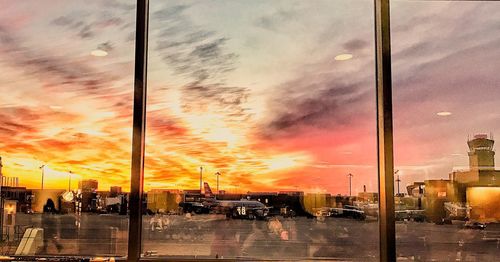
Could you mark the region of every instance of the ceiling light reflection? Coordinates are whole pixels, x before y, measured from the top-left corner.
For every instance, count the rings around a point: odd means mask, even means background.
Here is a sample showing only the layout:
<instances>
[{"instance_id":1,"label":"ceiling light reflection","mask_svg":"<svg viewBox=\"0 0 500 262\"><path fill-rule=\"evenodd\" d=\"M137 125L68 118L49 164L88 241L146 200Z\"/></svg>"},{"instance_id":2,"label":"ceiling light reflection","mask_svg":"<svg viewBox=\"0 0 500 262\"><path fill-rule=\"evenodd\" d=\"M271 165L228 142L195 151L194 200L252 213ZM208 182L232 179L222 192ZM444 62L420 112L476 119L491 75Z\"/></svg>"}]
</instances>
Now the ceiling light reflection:
<instances>
[{"instance_id":1,"label":"ceiling light reflection","mask_svg":"<svg viewBox=\"0 0 500 262\"><path fill-rule=\"evenodd\" d=\"M338 55L333 58L337 61L343 61L348 60L353 58L353 55L349 53L345 53L343 54Z\"/></svg>"},{"instance_id":2,"label":"ceiling light reflection","mask_svg":"<svg viewBox=\"0 0 500 262\"><path fill-rule=\"evenodd\" d=\"M441 116L448 116L452 115L452 113L447 111L440 111L442 112L437 112L436 115Z\"/></svg>"},{"instance_id":3,"label":"ceiling light reflection","mask_svg":"<svg viewBox=\"0 0 500 262\"><path fill-rule=\"evenodd\" d=\"M91 55L98 57L103 57L108 55L108 52L105 51L100 49L96 49L96 50L91 51Z\"/></svg>"},{"instance_id":4,"label":"ceiling light reflection","mask_svg":"<svg viewBox=\"0 0 500 262\"><path fill-rule=\"evenodd\" d=\"M49 106L49 108L53 110L58 110L62 109L62 106L54 105Z\"/></svg>"}]
</instances>

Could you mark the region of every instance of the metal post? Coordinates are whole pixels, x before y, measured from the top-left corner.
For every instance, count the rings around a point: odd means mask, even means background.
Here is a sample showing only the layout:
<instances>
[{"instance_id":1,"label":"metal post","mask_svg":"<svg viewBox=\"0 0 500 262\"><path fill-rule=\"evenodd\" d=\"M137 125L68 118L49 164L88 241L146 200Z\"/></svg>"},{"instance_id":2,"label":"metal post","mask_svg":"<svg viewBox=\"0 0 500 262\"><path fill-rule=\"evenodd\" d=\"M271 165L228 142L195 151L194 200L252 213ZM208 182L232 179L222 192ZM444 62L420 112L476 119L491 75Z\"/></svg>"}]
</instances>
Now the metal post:
<instances>
[{"instance_id":1,"label":"metal post","mask_svg":"<svg viewBox=\"0 0 500 262\"><path fill-rule=\"evenodd\" d=\"M399 173L399 170L396 170L394 173L394 175L397 175L397 177L395 181L397 182L397 196L401 195L400 194L400 181L401 183L400 177L398 173Z\"/></svg>"},{"instance_id":2,"label":"metal post","mask_svg":"<svg viewBox=\"0 0 500 262\"><path fill-rule=\"evenodd\" d=\"M72 171L69 171L69 180L68 187L68 191L71 191L71 185Z\"/></svg>"},{"instance_id":3,"label":"metal post","mask_svg":"<svg viewBox=\"0 0 500 262\"><path fill-rule=\"evenodd\" d=\"M45 166L45 164L40 167L42 173L41 176L41 189L43 192L44 186L44 172L46 164Z\"/></svg>"},{"instance_id":4,"label":"metal post","mask_svg":"<svg viewBox=\"0 0 500 262\"><path fill-rule=\"evenodd\" d=\"M396 180L397 184L397 192L398 192L397 194L399 197L400 193L400 183L401 181L399 175L398 175Z\"/></svg>"},{"instance_id":5,"label":"metal post","mask_svg":"<svg viewBox=\"0 0 500 262\"><path fill-rule=\"evenodd\" d=\"M375 39L376 81L377 125L379 192L379 222L380 244L380 261L396 261L395 223L394 212L394 164L393 157L392 96L391 73L391 56L390 33L390 9L389 0L374 0L375 14Z\"/></svg>"},{"instance_id":6,"label":"metal post","mask_svg":"<svg viewBox=\"0 0 500 262\"><path fill-rule=\"evenodd\" d=\"M351 198L352 194L352 185L351 181L353 176L350 172L348 175L349 179L349 195Z\"/></svg>"},{"instance_id":7,"label":"metal post","mask_svg":"<svg viewBox=\"0 0 500 262\"><path fill-rule=\"evenodd\" d=\"M145 142L147 83L147 57L149 0L137 0L135 54L134 91L133 120L132 152L131 169L131 189L129 197L129 210L130 214L128 244L128 261L138 261L141 256L142 226L143 178Z\"/></svg>"},{"instance_id":8,"label":"metal post","mask_svg":"<svg viewBox=\"0 0 500 262\"><path fill-rule=\"evenodd\" d=\"M200 195L202 192L202 185L203 187L202 182L203 178L202 180L203 167L201 165L200 167L200 176L199 180L200 186Z\"/></svg>"},{"instance_id":9,"label":"metal post","mask_svg":"<svg viewBox=\"0 0 500 262\"><path fill-rule=\"evenodd\" d=\"M215 174L217 177L217 196L219 193L219 176L221 175L220 172L216 172Z\"/></svg>"}]
</instances>

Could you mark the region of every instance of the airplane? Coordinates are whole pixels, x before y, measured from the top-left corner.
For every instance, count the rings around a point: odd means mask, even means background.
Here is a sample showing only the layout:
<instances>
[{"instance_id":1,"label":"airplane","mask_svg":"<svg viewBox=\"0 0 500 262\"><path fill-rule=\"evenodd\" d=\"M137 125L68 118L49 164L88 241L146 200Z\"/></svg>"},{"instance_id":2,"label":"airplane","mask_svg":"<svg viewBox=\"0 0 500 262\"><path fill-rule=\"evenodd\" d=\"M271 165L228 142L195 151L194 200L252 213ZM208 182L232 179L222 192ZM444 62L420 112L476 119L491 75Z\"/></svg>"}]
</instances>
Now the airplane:
<instances>
[{"instance_id":1,"label":"airplane","mask_svg":"<svg viewBox=\"0 0 500 262\"><path fill-rule=\"evenodd\" d=\"M254 219L263 219L268 216L269 210L264 204L258 201L252 200L240 199L242 200L218 200L213 193L208 183L204 181L204 198L201 199L201 203L199 202L187 202L183 203L183 206L189 206L193 208L196 213L208 213L212 212L221 214L225 214L227 218Z\"/></svg>"},{"instance_id":2,"label":"airplane","mask_svg":"<svg viewBox=\"0 0 500 262\"><path fill-rule=\"evenodd\" d=\"M333 217L346 218L350 218L358 220L364 220L366 219L366 215L364 211L363 211L359 208L352 206L347 205L342 208L330 208L330 211L329 216Z\"/></svg>"},{"instance_id":3,"label":"airplane","mask_svg":"<svg viewBox=\"0 0 500 262\"><path fill-rule=\"evenodd\" d=\"M225 214L227 218L232 218L255 219L263 219L268 216L269 210L264 204L258 201L252 200L217 200L216 205L212 208L218 212Z\"/></svg>"}]
</instances>

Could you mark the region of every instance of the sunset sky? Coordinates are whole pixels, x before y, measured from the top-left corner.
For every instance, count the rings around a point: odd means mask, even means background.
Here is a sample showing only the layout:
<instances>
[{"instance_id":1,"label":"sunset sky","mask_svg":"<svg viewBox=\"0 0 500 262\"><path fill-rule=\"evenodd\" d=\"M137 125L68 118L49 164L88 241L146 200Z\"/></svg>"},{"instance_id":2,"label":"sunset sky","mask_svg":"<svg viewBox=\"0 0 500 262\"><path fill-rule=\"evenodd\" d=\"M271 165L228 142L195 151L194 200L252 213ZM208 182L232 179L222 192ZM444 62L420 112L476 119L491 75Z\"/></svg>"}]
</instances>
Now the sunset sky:
<instances>
[{"instance_id":1,"label":"sunset sky","mask_svg":"<svg viewBox=\"0 0 500 262\"><path fill-rule=\"evenodd\" d=\"M365 184L370 192L377 190L373 0L277 1L151 1L150 13L145 188L198 188L199 166L204 168L204 176L215 190L215 172L221 172L220 189L231 192L242 191L299 190L314 192L348 193L348 172L353 174L353 193L360 192ZM22 186L40 189L41 177L40 165L46 164L45 188L67 188L69 171L73 172L73 189L80 178L98 179L101 191L118 184L128 191L130 175L135 8L134 1L12 1L0 0L0 155L3 159L4 175L19 177ZM446 178L451 170L468 168L466 137L477 133L500 134L500 2L444 2L392 1L392 25L395 147L396 163L403 185L426 179ZM353 59L339 61L334 58L345 53L353 54ZM98 48L109 54L101 57L90 54ZM438 112L451 112L449 116L438 116Z\"/></svg>"}]
</instances>

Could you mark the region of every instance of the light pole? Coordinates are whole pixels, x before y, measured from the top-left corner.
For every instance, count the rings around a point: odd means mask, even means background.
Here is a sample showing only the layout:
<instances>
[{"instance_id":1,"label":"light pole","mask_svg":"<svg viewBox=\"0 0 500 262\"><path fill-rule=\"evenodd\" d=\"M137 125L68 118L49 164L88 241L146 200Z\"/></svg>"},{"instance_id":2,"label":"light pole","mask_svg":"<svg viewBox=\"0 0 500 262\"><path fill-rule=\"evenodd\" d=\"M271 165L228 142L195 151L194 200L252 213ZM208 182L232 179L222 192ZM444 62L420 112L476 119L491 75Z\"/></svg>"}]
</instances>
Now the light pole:
<instances>
[{"instance_id":1,"label":"light pole","mask_svg":"<svg viewBox=\"0 0 500 262\"><path fill-rule=\"evenodd\" d=\"M2 158L0 156L0 241L3 241L3 214L4 209L3 204L4 200L2 195L3 179L3 175L2 170L3 166L2 162Z\"/></svg>"},{"instance_id":2,"label":"light pole","mask_svg":"<svg viewBox=\"0 0 500 262\"><path fill-rule=\"evenodd\" d=\"M204 167L200 166L200 195L202 192L202 178L203 168Z\"/></svg>"},{"instance_id":3,"label":"light pole","mask_svg":"<svg viewBox=\"0 0 500 262\"><path fill-rule=\"evenodd\" d=\"M348 174L349 180L349 196L352 196L352 190L351 192L352 185L352 181L351 181L353 176L354 175L350 173Z\"/></svg>"},{"instance_id":4,"label":"light pole","mask_svg":"<svg viewBox=\"0 0 500 262\"><path fill-rule=\"evenodd\" d=\"M221 175L220 172L216 172L215 174L217 177L217 196L219 193L219 176Z\"/></svg>"},{"instance_id":5,"label":"light pole","mask_svg":"<svg viewBox=\"0 0 500 262\"><path fill-rule=\"evenodd\" d=\"M72 171L69 171L69 178L68 191L71 191L71 185Z\"/></svg>"},{"instance_id":6,"label":"light pole","mask_svg":"<svg viewBox=\"0 0 500 262\"><path fill-rule=\"evenodd\" d=\"M43 165L39 167L41 170L41 190L45 189L44 188L44 172L46 165L47 164L43 164Z\"/></svg>"},{"instance_id":7,"label":"light pole","mask_svg":"<svg viewBox=\"0 0 500 262\"><path fill-rule=\"evenodd\" d=\"M397 180L396 178L397 186L397 190L398 188L397 194L399 197L400 191L400 183L401 181L399 175L397 175ZM394 174L398 174L399 170L396 170Z\"/></svg>"}]
</instances>

